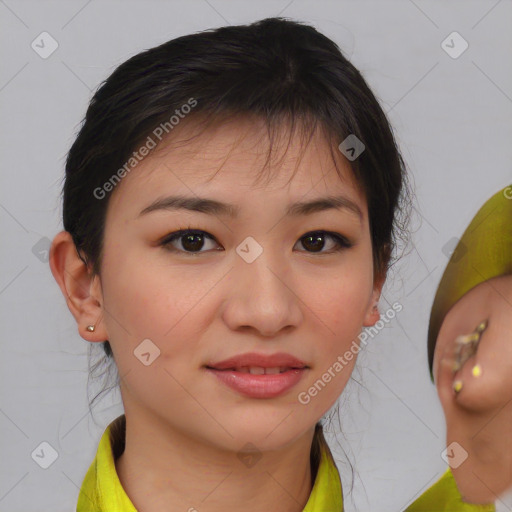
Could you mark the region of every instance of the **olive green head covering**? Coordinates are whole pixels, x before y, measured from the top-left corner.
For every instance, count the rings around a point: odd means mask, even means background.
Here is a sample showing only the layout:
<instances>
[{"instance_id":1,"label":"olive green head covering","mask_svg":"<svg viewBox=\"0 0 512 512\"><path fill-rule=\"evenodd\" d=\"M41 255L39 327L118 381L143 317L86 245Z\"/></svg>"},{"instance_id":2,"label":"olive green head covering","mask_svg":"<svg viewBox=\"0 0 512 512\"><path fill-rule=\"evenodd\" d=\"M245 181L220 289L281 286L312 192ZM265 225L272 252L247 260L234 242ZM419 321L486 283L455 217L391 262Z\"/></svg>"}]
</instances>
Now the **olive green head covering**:
<instances>
[{"instance_id":1,"label":"olive green head covering","mask_svg":"<svg viewBox=\"0 0 512 512\"><path fill-rule=\"evenodd\" d=\"M433 379L433 357L438 334L445 316L450 308L467 292L480 283L497 276L507 274L512 274L512 184L492 196L479 210L463 234L451 256L437 289L431 312L428 333L428 356L431 376Z\"/></svg>"}]
</instances>

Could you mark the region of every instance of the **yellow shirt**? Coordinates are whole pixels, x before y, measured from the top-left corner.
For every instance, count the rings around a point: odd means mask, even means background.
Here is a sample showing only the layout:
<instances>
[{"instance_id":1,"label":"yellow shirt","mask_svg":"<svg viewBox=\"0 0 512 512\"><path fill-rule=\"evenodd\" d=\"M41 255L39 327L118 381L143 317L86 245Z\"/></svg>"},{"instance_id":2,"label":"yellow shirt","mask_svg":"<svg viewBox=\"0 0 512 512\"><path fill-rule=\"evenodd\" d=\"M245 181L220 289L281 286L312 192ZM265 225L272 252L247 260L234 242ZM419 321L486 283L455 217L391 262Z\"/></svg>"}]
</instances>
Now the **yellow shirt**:
<instances>
[{"instance_id":1,"label":"yellow shirt","mask_svg":"<svg viewBox=\"0 0 512 512\"><path fill-rule=\"evenodd\" d=\"M96 456L85 476L80 492L77 505L77 512L137 512L124 490L119 480L116 470L114 461L124 449L124 438L125 418L124 414L112 422L106 429L100 440ZM438 482L429 489L405 511L410 512L495 512L495 505L474 505L462 502L451 471L448 469ZM313 487L309 498L303 512L343 512L342 490L338 471L330 456L324 451L322 455Z\"/></svg>"}]
</instances>

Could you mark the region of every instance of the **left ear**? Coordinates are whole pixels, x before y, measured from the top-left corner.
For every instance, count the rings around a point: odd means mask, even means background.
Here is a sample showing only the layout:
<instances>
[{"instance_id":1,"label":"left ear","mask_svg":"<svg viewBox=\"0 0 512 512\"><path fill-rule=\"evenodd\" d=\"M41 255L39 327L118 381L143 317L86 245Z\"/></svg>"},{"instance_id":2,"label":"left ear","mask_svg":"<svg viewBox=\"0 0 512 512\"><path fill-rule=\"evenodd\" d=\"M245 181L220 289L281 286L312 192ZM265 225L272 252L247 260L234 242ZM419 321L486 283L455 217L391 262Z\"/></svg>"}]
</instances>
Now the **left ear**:
<instances>
[{"instance_id":1,"label":"left ear","mask_svg":"<svg viewBox=\"0 0 512 512\"><path fill-rule=\"evenodd\" d=\"M374 280L374 285L372 294L363 324L363 326L367 327L372 326L380 319L380 314L378 304L384 283L386 278L385 274L379 274Z\"/></svg>"}]
</instances>

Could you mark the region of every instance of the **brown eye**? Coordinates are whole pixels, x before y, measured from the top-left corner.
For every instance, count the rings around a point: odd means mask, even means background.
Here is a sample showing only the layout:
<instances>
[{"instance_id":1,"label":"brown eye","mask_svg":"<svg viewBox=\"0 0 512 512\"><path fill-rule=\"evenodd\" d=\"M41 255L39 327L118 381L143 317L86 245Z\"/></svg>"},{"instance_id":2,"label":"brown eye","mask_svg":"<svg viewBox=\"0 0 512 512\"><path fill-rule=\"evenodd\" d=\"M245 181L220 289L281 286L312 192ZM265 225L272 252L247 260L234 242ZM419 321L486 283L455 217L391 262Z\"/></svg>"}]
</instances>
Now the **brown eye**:
<instances>
[{"instance_id":1,"label":"brown eye","mask_svg":"<svg viewBox=\"0 0 512 512\"><path fill-rule=\"evenodd\" d=\"M339 234L322 231L317 231L305 235L299 240L303 247L307 249L307 252L318 253L330 253L340 251L347 248L350 248L352 245L346 238ZM322 251L326 245L325 239L329 239L334 242L334 249L332 245L329 251Z\"/></svg>"},{"instance_id":2,"label":"brown eye","mask_svg":"<svg viewBox=\"0 0 512 512\"><path fill-rule=\"evenodd\" d=\"M167 236L161 241L161 245L172 252L199 253L207 251L202 251L203 248L208 241L214 242L214 238L209 234L203 231L197 230L180 230Z\"/></svg>"}]
</instances>

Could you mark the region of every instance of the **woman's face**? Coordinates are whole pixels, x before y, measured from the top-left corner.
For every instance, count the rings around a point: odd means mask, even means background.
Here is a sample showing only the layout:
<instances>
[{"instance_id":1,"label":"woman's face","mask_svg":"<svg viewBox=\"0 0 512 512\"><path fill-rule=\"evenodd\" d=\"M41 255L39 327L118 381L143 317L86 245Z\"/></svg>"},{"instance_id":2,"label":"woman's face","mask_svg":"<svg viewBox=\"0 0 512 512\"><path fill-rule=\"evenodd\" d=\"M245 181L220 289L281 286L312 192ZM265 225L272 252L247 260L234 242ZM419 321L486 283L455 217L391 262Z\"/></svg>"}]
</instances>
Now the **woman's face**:
<instances>
[{"instance_id":1,"label":"woman's face","mask_svg":"<svg viewBox=\"0 0 512 512\"><path fill-rule=\"evenodd\" d=\"M249 442L262 450L279 448L307 433L335 402L346 385L356 360L342 357L356 342L362 326L378 321L378 313L372 309L380 291L374 284L372 253L366 200L354 182L348 162L343 161L343 178L339 179L326 142L316 136L299 161L299 140L293 140L273 179L263 184L254 181L265 160L268 143L254 123L239 121L224 125L187 143L174 144L146 157L117 186L110 200L105 225L101 275L94 284L103 308L102 324L110 342L121 379L121 389L126 416L162 425L213 446L236 451ZM171 233L188 228L202 233L170 239ZM337 197L338 208L321 203L308 207L304 204ZM178 207L173 196L186 197L189 208ZM193 134L192 123L180 129L182 138ZM214 201L194 210L200 199ZM304 235L317 231L328 232L309 237ZM296 176L288 183L296 165Z\"/></svg>"}]
</instances>

